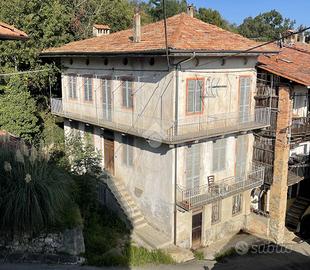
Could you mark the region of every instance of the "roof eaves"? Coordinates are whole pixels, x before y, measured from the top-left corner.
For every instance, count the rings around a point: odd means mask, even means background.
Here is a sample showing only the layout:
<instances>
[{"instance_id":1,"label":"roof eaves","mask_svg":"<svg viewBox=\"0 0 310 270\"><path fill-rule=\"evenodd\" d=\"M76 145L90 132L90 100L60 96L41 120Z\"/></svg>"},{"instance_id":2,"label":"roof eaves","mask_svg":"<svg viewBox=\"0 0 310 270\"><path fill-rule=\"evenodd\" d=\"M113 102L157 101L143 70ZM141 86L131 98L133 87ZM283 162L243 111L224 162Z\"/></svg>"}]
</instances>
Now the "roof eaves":
<instances>
[{"instance_id":1,"label":"roof eaves","mask_svg":"<svg viewBox=\"0 0 310 270\"><path fill-rule=\"evenodd\" d=\"M158 49L160 50L139 51L135 51L111 52L78 52L74 51L70 52L71 51L65 52L61 52L53 51L49 52L49 51L44 52L44 51L39 55L42 57L97 57L99 56L110 57L127 56L148 56L152 55L154 56L159 55L163 55L167 52L163 49Z\"/></svg>"},{"instance_id":2,"label":"roof eaves","mask_svg":"<svg viewBox=\"0 0 310 270\"><path fill-rule=\"evenodd\" d=\"M259 64L258 67L269 72L274 73L274 74L295 82L302 85L307 86L305 87L310 88L310 81L308 82L301 80L291 75L285 74L287 73L281 72L279 71L266 66L267 65L261 64Z\"/></svg>"}]
</instances>

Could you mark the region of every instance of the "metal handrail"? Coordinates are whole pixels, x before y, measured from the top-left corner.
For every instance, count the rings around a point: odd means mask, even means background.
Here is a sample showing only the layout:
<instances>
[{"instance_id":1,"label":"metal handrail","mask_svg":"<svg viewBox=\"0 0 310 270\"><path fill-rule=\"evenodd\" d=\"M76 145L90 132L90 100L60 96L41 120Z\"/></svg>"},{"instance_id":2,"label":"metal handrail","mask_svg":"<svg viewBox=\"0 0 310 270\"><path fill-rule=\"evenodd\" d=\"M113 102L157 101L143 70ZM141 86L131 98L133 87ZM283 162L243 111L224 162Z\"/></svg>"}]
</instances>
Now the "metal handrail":
<instances>
[{"instance_id":1,"label":"metal handrail","mask_svg":"<svg viewBox=\"0 0 310 270\"><path fill-rule=\"evenodd\" d=\"M176 121L137 113L133 111L111 110L112 116L110 120L103 117L102 108L95 108L93 104L68 102L68 108L66 108L67 103L58 98L51 98L51 109L52 113L77 120L85 121L113 128L117 128L125 131L130 128L143 137L152 137L153 133L157 133L155 137L167 141L172 142L177 139L183 139L188 137L192 138L198 134L204 136L212 136L222 132L225 133L256 128L262 126L268 126L270 123L270 108L257 108L251 112L242 115L238 112L233 112L222 114L205 115L195 117L181 118ZM82 108L93 110L93 112L86 115ZM69 106L77 106L75 110L71 110Z\"/></svg>"},{"instance_id":2,"label":"metal handrail","mask_svg":"<svg viewBox=\"0 0 310 270\"><path fill-rule=\"evenodd\" d=\"M264 167L255 165L253 165L252 170L248 174L243 177L232 177L226 178L216 182L212 185L206 184L192 188L185 188L180 185L177 185L177 201L178 205L187 210L189 210L195 207L201 206L223 198L231 196L242 191L257 187L262 185L264 181Z\"/></svg>"}]
</instances>

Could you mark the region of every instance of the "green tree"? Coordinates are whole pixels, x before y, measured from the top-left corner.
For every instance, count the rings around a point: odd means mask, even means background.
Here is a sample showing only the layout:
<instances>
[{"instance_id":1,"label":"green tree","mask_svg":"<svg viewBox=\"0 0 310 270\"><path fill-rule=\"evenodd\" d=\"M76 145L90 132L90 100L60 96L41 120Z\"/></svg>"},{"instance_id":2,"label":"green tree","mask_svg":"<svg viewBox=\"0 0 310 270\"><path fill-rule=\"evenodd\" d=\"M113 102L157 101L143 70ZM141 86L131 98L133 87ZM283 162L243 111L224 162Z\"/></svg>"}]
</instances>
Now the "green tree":
<instances>
[{"instance_id":1,"label":"green tree","mask_svg":"<svg viewBox=\"0 0 310 270\"><path fill-rule=\"evenodd\" d=\"M245 19L238 29L240 34L248 38L254 39L262 41L268 41L279 38L281 34L288 30L293 28L295 24L295 21L283 17L279 12L275 10L271 10L270 12L262 13L255 17L249 17Z\"/></svg>"},{"instance_id":2,"label":"green tree","mask_svg":"<svg viewBox=\"0 0 310 270\"><path fill-rule=\"evenodd\" d=\"M222 17L220 13L216 10L215 10L208 8L209 9L203 8L199 8L199 9L196 15L197 18L207 23L209 23L217 26L222 28L233 32L237 32L237 28L235 25L231 24Z\"/></svg>"},{"instance_id":3,"label":"green tree","mask_svg":"<svg viewBox=\"0 0 310 270\"><path fill-rule=\"evenodd\" d=\"M39 129L37 113L36 102L31 96L24 83L19 77L11 77L6 85L0 88L1 92L0 97L0 128L12 133L20 137L30 141L32 140L35 134L39 132Z\"/></svg>"},{"instance_id":4,"label":"green tree","mask_svg":"<svg viewBox=\"0 0 310 270\"><path fill-rule=\"evenodd\" d=\"M95 149L91 136L88 134L81 136L78 132L72 131L66 138L66 154L70 162L71 167L72 171L79 175L88 174L94 176L98 176L102 170L100 165L102 160L100 153Z\"/></svg>"},{"instance_id":5,"label":"green tree","mask_svg":"<svg viewBox=\"0 0 310 270\"><path fill-rule=\"evenodd\" d=\"M187 5L187 1L185 0L166 0L166 13L167 17L169 17L173 16L182 12L186 12ZM148 4L148 12L154 21L157 21L163 19L163 1L161 0L150 0Z\"/></svg>"}]
</instances>

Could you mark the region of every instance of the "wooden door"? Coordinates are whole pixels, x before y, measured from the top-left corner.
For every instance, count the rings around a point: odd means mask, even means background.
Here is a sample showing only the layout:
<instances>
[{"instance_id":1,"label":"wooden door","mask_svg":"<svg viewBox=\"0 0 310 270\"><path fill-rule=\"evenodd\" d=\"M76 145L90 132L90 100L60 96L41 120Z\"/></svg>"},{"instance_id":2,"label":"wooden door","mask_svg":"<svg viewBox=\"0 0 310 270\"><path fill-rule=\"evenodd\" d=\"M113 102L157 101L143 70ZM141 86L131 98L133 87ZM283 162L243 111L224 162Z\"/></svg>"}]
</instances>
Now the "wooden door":
<instances>
[{"instance_id":1,"label":"wooden door","mask_svg":"<svg viewBox=\"0 0 310 270\"><path fill-rule=\"evenodd\" d=\"M113 175L114 175L114 139L110 138L104 138L104 157L105 169Z\"/></svg>"},{"instance_id":2,"label":"wooden door","mask_svg":"<svg viewBox=\"0 0 310 270\"><path fill-rule=\"evenodd\" d=\"M192 216L192 248L195 249L200 247L201 246L202 230L202 213L197 213Z\"/></svg>"}]
</instances>

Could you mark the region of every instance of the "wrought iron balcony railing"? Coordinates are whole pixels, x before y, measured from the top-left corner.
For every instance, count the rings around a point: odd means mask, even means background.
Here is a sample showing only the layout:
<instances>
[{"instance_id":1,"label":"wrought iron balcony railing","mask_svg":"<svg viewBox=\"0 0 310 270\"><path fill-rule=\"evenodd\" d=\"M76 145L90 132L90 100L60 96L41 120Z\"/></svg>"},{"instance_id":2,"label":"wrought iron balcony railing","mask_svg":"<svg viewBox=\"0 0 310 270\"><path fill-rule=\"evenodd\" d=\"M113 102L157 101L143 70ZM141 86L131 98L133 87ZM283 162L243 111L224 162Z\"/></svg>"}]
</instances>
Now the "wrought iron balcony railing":
<instances>
[{"instance_id":1,"label":"wrought iron balcony railing","mask_svg":"<svg viewBox=\"0 0 310 270\"><path fill-rule=\"evenodd\" d=\"M236 132L257 129L269 126L270 122L270 108L259 108L249 112L231 112L223 114L192 116L174 121L174 119L164 119L141 113L135 113L134 110L104 110L102 106L97 108L94 104L84 103L80 103L72 101L64 101L61 99L51 98L51 110L53 114L79 121L104 127L126 133L170 144L179 143L191 140L210 137L214 137L226 134L231 134Z\"/></svg>"},{"instance_id":2,"label":"wrought iron balcony railing","mask_svg":"<svg viewBox=\"0 0 310 270\"><path fill-rule=\"evenodd\" d=\"M188 211L194 208L202 206L224 198L229 197L238 193L261 186L264 181L264 167L253 165L251 170L248 174L243 177L232 177L224 179L217 181L211 185L204 185L188 189L184 188L180 186L177 186L177 205L184 209Z\"/></svg>"}]
</instances>

